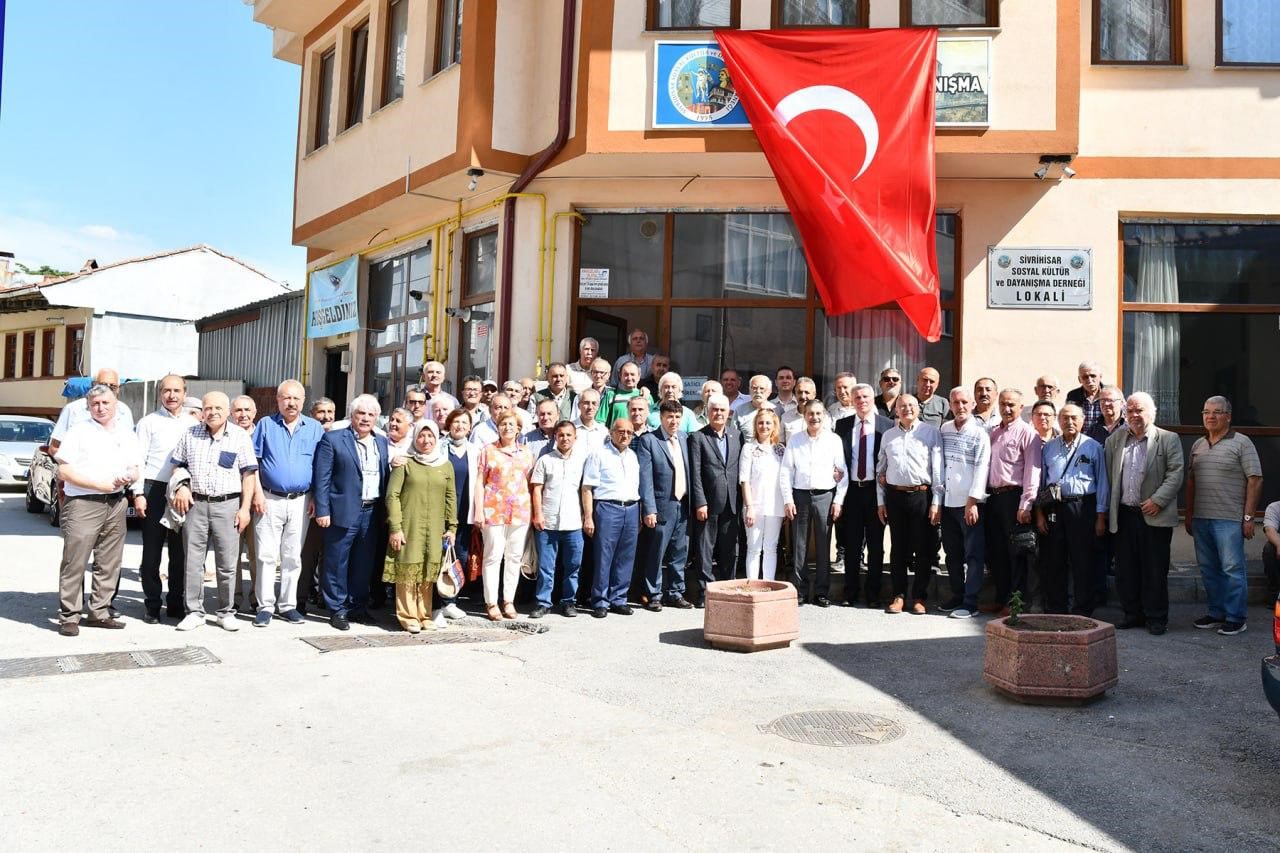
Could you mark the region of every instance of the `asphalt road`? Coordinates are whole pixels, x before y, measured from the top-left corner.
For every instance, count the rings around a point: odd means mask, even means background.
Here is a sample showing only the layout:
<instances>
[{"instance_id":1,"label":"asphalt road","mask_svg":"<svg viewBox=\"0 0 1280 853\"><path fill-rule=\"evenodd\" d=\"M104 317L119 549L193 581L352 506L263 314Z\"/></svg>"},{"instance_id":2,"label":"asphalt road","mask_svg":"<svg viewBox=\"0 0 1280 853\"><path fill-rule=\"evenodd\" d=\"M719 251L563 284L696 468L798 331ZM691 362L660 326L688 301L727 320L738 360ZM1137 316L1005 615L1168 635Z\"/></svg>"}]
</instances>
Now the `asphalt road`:
<instances>
[{"instance_id":1,"label":"asphalt road","mask_svg":"<svg viewBox=\"0 0 1280 853\"><path fill-rule=\"evenodd\" d=\"M137 533L130 534L122 593L127 629L56 635L58 531L23 511L20 494L0 494L0 659L199 646L220 663L0 679L0 831L4 850L271 846L280 849L712 850L836 849L847 850L1274 850L1280 786L1280 722L1261 696L1257 661L1272 649L1265 609L1253 607L1251 631L1231 639L1191 628L1197 606L1178 605L1169 634L1119 633L1120 685L1104 699L1083 708L1024 707L995 696L981 681L982 623L838 608L801 610L801 641L788 649L750 655L713 651L701 641L701 611L671 611L605 619L548 617L541 636L505 635L503 641L320 652L299 638L336 635L323 621L227 633L211 626L186 634L140 623ZM784 715L821 709L876 715L892 722L869 744L832 747L798 743L761 729ZM357 628L355 632L387 636L382 628Z\"/></svg>"}]
</instances>

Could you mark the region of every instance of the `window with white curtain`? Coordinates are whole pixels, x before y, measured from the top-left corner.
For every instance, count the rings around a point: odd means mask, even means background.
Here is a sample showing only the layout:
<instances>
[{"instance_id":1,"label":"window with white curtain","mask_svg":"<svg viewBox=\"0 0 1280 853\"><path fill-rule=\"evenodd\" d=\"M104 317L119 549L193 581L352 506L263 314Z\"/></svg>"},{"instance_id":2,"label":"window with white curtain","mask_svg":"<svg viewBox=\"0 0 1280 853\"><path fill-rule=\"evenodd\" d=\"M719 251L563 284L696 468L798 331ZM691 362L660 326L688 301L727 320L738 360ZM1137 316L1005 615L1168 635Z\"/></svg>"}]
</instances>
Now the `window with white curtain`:
<instances>
[{"instance_id":1,"label":"window with white curtain","mask_svg":"<svg viewBox=\"0 0 1280 853\"><path fill-rule=\"evenodd\" d=\"M779 19L775 24L782 27L801 26L835 26L852 27L863 26L862 10L868 0L781 0Z\"/></svg>"},{"instance_id":2,"label":"window with white curtain","mask_svg":"<svg viewBox=\"0 0 1280 853\"><path fill-rule=\"evenodd\" d=\"M650 14L649 29L697 29L735 26L738 0L650 0Z\"/></svg>"},{"instance_id":3,"label":"window with white curtain","mask_svg":"<svg viewBox=\"0 0 1280 853\"><path fill-rule=\"evenodd\" d=\"M1218 50L1218 64L1253 64L1280 65L1280 3L1275 0L1218 0L1220 24Z\"/></svg>"},{"instance_id":4,"label":"window with white curtain","mask_svg":"<svg viewBox=\"0 0 1280 853\"><path fill-rule=\"evenodd\" d=\"M1177 62L1175 24L1178 6L1176 0L1095 0L1093 30L1095 63L1170 64Z\"/></svg>"},{"instance_id":5,"label":"window with white curtain","mask_svg":"<svg viewBox=\"0 0 1280 853\"><path fill-rule=\"evenodd\" d=\"M911 0L906 8L909 18L903 24L914 26L958 27L971 26L997 26L998 4L989 0Z\"/></svg>"}]
</instances>

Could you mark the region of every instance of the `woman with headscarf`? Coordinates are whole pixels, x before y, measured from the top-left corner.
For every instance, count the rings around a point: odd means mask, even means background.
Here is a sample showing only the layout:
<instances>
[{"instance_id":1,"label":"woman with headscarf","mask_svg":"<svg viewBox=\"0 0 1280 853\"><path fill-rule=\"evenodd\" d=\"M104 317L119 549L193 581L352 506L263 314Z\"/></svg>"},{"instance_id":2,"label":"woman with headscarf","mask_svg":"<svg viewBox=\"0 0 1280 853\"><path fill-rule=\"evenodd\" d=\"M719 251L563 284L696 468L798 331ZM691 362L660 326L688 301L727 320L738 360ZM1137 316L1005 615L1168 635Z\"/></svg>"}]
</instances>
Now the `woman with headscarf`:
<instances>
[{"instance_id":1,"label":"woman with headscarf","mask_svg":"<svg viewBox=\"0 0 1280 853\"><path fill-rule=\"evenodd\" d=\"M395 584L396 616L403 628L411 633L418 633L425 626L439 627L431 620L433 587L440 572L445 548L453 542L456 531L456 497L453 470L435 424L429 420L419 427L414 438L413 451L406 462L391 473L386 501L389 527L388 553L384 566L383 580Z\"/></svg>"}]
</instances>

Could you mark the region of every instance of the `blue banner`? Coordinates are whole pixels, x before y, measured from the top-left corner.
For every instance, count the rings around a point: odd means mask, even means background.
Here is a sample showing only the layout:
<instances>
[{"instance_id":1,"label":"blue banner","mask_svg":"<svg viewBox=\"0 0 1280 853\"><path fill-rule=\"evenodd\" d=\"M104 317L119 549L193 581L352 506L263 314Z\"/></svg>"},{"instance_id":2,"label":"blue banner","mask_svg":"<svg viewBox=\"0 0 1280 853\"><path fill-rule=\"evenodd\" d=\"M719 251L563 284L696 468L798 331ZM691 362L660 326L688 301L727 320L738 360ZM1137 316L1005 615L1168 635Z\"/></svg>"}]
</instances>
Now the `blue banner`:
<instances>
[{"instance_id":1,"label":"blue banner","mask_svg":"<svg viewBox=\"0 0 1280 853\"><path fill-rule=\"evenodd\" d=\"M359 329L358 302L358 256L353 256L334 265L311 272L309 278L307 337L314 338L353 331Z\"/></svg>"},{"instance_id":2,"label":"blue banner","mask_svg":"<svg viewBox=\"0 0 1280 853\"><path fill-rule=\"evenodd\" d=\"M750 128L749 121L730 80L717 41L656 41L655 48L653 99L654 106L652 127L657 128Z\"/></svg>"}]
</instances>

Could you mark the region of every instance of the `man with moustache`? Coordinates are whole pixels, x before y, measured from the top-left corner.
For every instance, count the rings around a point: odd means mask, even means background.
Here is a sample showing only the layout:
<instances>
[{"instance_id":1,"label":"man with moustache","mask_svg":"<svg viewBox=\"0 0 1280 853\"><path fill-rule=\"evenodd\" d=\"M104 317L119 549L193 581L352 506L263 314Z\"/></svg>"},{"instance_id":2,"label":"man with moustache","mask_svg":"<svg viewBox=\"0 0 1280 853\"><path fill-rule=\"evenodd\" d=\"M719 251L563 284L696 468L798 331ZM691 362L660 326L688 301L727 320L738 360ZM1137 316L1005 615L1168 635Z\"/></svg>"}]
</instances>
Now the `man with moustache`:
<instances>
[{"instance_id":1,"label":"man with moustache","mask_svg":"<svg viewBox=\"0 0 1280 853\"><path fill-rule=\"evenodd\" d=\"M916 396L920 412L920 420L938 429L949 413L948 401L944 399L936 393L940 382L940 375L938 371L930 366L921 369L917 375L917 381Z\"/></svg>"},{"instance_id":2,"label":"man with moustache","mask_svg":"<svg viewBox=\"0 0 1280 853\"><path fill-rule=\"evenodd\" d=\"M637 566L642 569L648 602L645 609L660 612L664 603L684 610L692 606L685 596L686 583L685 574L689 547L688 526L691 471L689 467L688 436L679 428L685 409L677 400L664 400L659 406L660 426L638 438L634 445L640 472L641 527Z\"/></svg>"},{"instance_id":3,"label":"man with moustache","mask_svg":"<svg viewBox=\"0 0 1280 853\"><path fill-rule=\"evenodd\" d=\"M879 519L876 489L876 466L883 435L894 423L877 412L875 391L869 384L855 384L852 390L854 414L835 422L835 433L841 441L848 478L848 483L840 519L847 554L855 555L844 563L844 604L854 606L859 600L859 564L864 545L867 553L867 569L865 599L868 608L880 608L884 557L884 523Z\"/></svg>"},{"instance_id":4,"label":"man with moustache","mask_svg":"<svg viewBox=\"0 0 1280 853\"><path fill-rule=\"evenodd\" d=\"M580 394L587 388L592 387L593 383L591 375L592 367L599 354L599 343L594 337L585 337L580 340L578 347L579 359L567 365L569 373L568 380L570 386L576 394Z\"/></svg>"},{"instance_id":5,"label":"man with moustache","mask_svg":"<svg viewBox=\"0 0 1280 853\"><path fill-rule=\"evenodd\" d=\"M428 401L443 400L448 403L450 411L459 407L460 403L458 399L443 389L443 385L445 374L445 367L441 362L433 360L423 364L420 373L420 387L426 393Z\"/></svg>"},{"instance_id":6,"label":"man with moustache","mask_svg":"<svg viewBox=\"0 0 1280 853\"><path fill-rule=\"evenodd\" d=\"M1022 419L1022 394L1015 389L1006 387L997 397L1002 422L988 433L991 441L985 535L988 546L988 563L996 588L996 602L986 608L992 612L1007 612L1007 603L1013 589L1020 591L1028 607L1030 603L1030 554L1018 546L1025 536L1015 542L1011 537L1015 532L1026 533L1032 520L1032 508L1041 477L1041 438L1029 423Z\"/></svg>"},{"instance_id":7,"label":"man with moustache","mask_svg":"<svg viewBox=\"0 0 1280 853\"><path fill-rule=\"evenodd\" d=\"M563 362L552 362L547 369L547 387L535 393L535 399L539 405L543 400L549 400L556 405L559 420L571 420L576 413L577 392L569 384L569 369Z\"/></svg>"},{"instance_id":8,"label":"man with moustache","mask_svg":"<svg viewBox=\"0 0 1280 853\"><path fill-rule=\"evenodd\" d=\"M788 443L780 465L779 478L785 517L793 523L792 569L799 604L814 603L820 607L829 607L831 527L840 520L848 483L846 464L841 441L825 427L825 413L820 400L809 401L804 410L805 431L797 434ZM814 532L816 568L811 598L807 571L807 544L811 527Z\"/></svg>"},{"instance_id":9,"label":"man with moustache","mask_svg":"<svg viewBox=\"0 0 1280 853\"><path fill-rule=\"evenodd\" d=\"M949 395L952 419L941 426L945 480L941 525L951 598L938 609L957 619L972 618L977 612L977 599L982 585L985 560L985 533L983 513L985 506L990 457L990 441L986 427L971 414L975 398L963 386L952 389Z\"/></svg>"},{"instance_id":10,"label":"man with moustache","mask_svg":"<svg viewBox=\"0 0 1280 853\"><path fill-rule=\"evenodd\" d=\"M1081 385L1067 393L1066 401L1080 406L1084 414L1083 432L1088 435L1094 424L1101 419L1100 395L1102 387L1101 367L1096 362L1086 361L1078 365L1078 378Z\"/></svg>"},{"instance_id":11,"label":"man with moustache","mask_svg":"<svg viewBox=\"0 0 1280 853\"><path fill-rule=\"evenodd\" d=\"M692 539L697 557L696 605L703 606L706 584L714 581L732 579L737 561L739 498L739 461L742 445L740 431L730 426L730 401L724 394L712 394L707 403L709 424L689 437L691 505L695 521Z\"/></svg>"},{"instance_id":12,"label":"man with moustache","mask_svg":"<svg viewBox=\"0 0 1280 853\"><path fill-rule=\"evenodd\" d=\"M877 463L879 517L889 525L892 549L891 563L892 599L885 612L892 614L903 613L907 591L907 569L909 564L913 570L911 614L927 614L927 590L933 575L932 561L938 549L937 532L945 486L941 436L938 429L920 419L919 403L913 395L903 393L897 400L898 423L884 434Z\"/></svg>"},{"instance_id":13,"label":"man with moustache","mask_svg":"<svg viewBox=\"0 0 1280 853\"><path fill-rule=\"evenodd\" d=\"M973 408L970 416L988 431L1000 423L1000 416L997 404L997 386L994 379L987 377L982 377L975 382L973 392Z\"/></svg>"}]
</instances>

